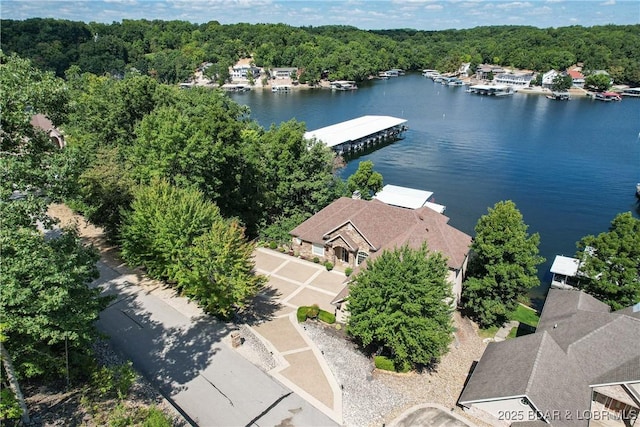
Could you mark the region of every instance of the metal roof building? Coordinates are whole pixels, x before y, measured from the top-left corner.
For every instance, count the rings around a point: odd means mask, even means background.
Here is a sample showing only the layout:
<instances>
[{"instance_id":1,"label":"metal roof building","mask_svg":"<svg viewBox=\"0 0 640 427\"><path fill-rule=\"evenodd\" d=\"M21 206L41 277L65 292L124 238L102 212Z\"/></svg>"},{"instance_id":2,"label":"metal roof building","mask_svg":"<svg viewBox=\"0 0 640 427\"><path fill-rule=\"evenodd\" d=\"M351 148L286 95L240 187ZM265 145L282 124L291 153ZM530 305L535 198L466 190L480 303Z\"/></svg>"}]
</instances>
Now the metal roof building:
<instances>
[{"instance_id":1,"label":"metal roof building","mask_svg":"<svg viewBox=\"0 0 640 427\"><path fill-rule=\"evenodd\" d=\"M429 201L433 195L433 192L388 184L383 187L383 189L374 196L374 198L384 203L391 205L405 208L416 209L426 206L435 211L440 213L444 213L446 207Z\"/></svg>"},{"instance_id":2,"label":"metal roof building","mask_svg":"<svg viewBox=\"0 0 640 427\"><path fill-rule=\"evenodd\" d=\"M385 138L399 137L401 133L407 129L405 124L408 120L387 116L368 115L307 132L304 135L305 139L317 139L340 153L362 148L380 142Z\"/></svg>"}]
</instances>

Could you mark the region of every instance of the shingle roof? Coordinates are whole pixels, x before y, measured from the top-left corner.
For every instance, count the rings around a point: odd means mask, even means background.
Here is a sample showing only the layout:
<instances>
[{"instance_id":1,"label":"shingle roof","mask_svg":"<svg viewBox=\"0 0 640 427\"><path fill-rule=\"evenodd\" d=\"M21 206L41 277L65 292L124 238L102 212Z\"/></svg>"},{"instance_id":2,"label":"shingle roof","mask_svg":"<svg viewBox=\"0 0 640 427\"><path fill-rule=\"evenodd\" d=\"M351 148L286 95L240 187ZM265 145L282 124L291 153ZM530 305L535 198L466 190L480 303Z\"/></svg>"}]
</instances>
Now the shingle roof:
<instances>
[{"instance_id":1,"label":"shingle roof","mask_svg":"<svg viewBox=\"0 0 640 427\"><path fill-rule=\"evenodd\" d=\"M586 420L576 420L576 415L590 409L590 385L640 382L640 319L627 315L626 310L610 313L608 306L581 291L550 289L536 333L499 343L490 343L460 396L459 403L469 405L479 401L496 400L502 397L524 395L543 413L559 410L561 414L572 414L574 419L550 419L552 426L587 425ZM527 385L523 388L526 379Z\"/></svg>"},{"instance_id":2,"label":"shingle roof","mask_svg":"<svg viewBox=\"0 0 640 427\"><path fill-rule=\"evenodd\" d=\"M587 382L581 377L579 370L574 361L567 357L547 332L532 334L518 339L489 344L473 373L459 400L460 404L469 405L477 401L511 398L526 397L543 415L552 413L558 416L551 421L554 426L577 426L586 425L585 421L579 422L574 415L584 408L589 408L590 392ZM495 375L499 372L505 372L509 375Z\"/></svg>"},{"instance_id":3,"label":"shingle roof","mask_svg":"<svg viewBox=\"0 0 640 427\"><path fill-rule=\"evenodd\" d=\"M448 225L449 218L426 207L412 210L391 206L375 200L369 201L343 197L335 201L291 231L292 235L309 242L323 244L328 234L349 223L368 241L373 252L406 244L414 248L420 247L426 241L431 251L440 251L448 260L449 268L459 269L463 265L472 237Z\"/></svg>"}]
</instances>

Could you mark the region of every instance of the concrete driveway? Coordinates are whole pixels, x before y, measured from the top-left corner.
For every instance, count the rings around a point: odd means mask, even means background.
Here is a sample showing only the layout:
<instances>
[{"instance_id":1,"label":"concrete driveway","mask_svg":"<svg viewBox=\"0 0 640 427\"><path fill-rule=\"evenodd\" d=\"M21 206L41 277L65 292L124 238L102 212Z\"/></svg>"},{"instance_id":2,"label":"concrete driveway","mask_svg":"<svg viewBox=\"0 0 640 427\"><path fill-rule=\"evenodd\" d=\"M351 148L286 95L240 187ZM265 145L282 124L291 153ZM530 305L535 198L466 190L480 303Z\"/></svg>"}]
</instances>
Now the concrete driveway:
<instances>
[{"instance_id":1,"label":"concrete driveway","mask_svg":"<svg viewBox=\"0 0 640 427\"><path fill-rule=\"evenodd\" d=\"M342 390L316 345L309 339L296 319L296 311L299 306L309 306L316 304L321 308L332 313L336 310L330 303L344 286L345 275L336 271L327 271L325 266L306 261L265 248L259 248L253 253L257 272L266 276L269 281L262 295L271 301L269 306L273 313L252 325L251 329L258 335L279 361L279 365L268 373L303 397L338 423L342 423Z\"/></svg>"},{"instance_id":2,"label":"concrete driveway","mask_svg":"<svg viewBox=\"0 0 640 427\"><path fill-rule=\"evenodd\" d=\"M173 291L132 272L114 268L101 261L98 264L101 276L93 285L102 288L104 293L117 297L102 313L98 324L99 329L108 334L116 350L134 363L134 367L160 389L163 395L195 426L336 426L335 422L298 395L252 364L231 348L224 339L233 327L203 314L199 308L184 298L175 296Z\"/></svg>"}]
</instances>

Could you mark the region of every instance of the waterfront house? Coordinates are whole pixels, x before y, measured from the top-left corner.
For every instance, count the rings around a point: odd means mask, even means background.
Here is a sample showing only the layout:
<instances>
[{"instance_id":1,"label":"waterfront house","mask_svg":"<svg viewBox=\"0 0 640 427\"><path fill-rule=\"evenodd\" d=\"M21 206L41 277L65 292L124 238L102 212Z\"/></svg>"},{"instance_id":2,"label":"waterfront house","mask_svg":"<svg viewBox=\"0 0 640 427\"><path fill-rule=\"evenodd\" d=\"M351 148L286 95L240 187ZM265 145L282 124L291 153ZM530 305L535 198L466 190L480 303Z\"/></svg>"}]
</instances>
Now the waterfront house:
<instances>
[{"instance_id":1,"label":"waterfront house","mask_svg":"<svg viewBox=\"0 0 640 427\"><path fill-rule=\"evenodd\" d=\"M277 80L280 79L297 79L298 68L292 67L283 67L281 68L271 68L270 73L271 79Z\"/></svg>"},{"instance_id":2,"label":"waterfront house","mask_svg":"<svg viewBox=\"0 0 640 427\"><path fill-rule=\"evenodd\" d=\"M516 90L526 87L529 87L532 79L533 79L533 73L503 73L501 74L495 75L493 83L497 85L505 85L512 86Z\"/></svg>"},{"instance_id":3,"label":"waterfront house","mask_svg":"<svg viewBox=\"0 0 640 427\"><path fill-rule=\"evenodd\" d=\"M567 71L567 75L571 76L573 82L573 86L576 87L583 88L585 83L585 78L581 71L575 69L571 69Z\"/></svg>"},{"instance_id":4,"label":"waterfront house","mask_svg":"<svg viewBox=\"0 0 640 427\"><path fill-rule=\"evenodd\" d=\"M446 257L449 270L448 279L451 284L456 303L460 297L463 277L466 270L471 237L448 224L449 218L425 206L415 209L409 209L390 205L374 199L370 201L343 197L335 201L292 230L293 250L308 259L318 258L321 262L330 262L343 268L358 268L369 259L373 259L385 250L407 245L413 248L418 248L426 242L430 251L439 251ZM346 296L349 288L345 288L333 303L339 304Z\"/></svg>"},{"instance_id":5,"label":"waterfront house","mask_svg":"<svg viewBox=\"0 0 640 427\"><path fill-rule=\"evenodd\" d=\"M506 72L501 66L486 64L482 64L477 66L476 71L476 78L479 80L491 80L492 75L494 77L499 74L502 74Z\"/></svg>"},{"instance_id":6,"label":"waterfront house","mask_svg":"<svg viewBox=\"0 0 640 427\"><path fill-rule=\"evenodd\" d=\"M600 426L599 421L606 420L606 426L623 426L633 425L634 420L628 418L640 414L640 308L640 304L611 313L609 306L582 291L550 289L535 333L504 341L490 343L474 369L457 402L467 411L495 426L521 425L518 422L532 422L526 425L577 426Z\"/></svg>"},{"instance_id":7,"label":"waterfront house","mask_svg":"<svg viewBox=\"0 0 640 427\"><path fill-rule=\"evenodd\" d=\"M252 64L253 58L243 58L238 61L235 65L231 67L229 71L232 81L247 80L251 77L252 78L256 78L260 76L260 68L256 67Z\"/></svg>"},{"instance_id":8,"label":"waterfront house","mask_svg":"<svg viewBox=\"0 0 640 427\"><path fill-rule=\"evenodd\" d=\"M554 80L555 80L557 76L561 75L561 73L556 70L551 70L543 74L542 79L542 87L546 88L551 89L553 88Z\"/></svg>"}]
</instances>

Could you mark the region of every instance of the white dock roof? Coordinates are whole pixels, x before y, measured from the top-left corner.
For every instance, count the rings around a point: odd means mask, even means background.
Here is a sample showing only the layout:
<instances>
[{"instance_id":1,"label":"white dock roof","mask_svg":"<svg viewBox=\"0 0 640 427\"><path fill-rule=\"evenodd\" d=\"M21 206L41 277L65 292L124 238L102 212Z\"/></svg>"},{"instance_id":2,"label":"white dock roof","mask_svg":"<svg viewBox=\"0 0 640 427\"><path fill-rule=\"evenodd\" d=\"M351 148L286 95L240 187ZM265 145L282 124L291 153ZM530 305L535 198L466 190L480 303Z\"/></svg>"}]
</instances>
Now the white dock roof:
<instances>
[{"instance_id":1,"label":"white dock roof","mask_svg":"<svg viewBox=\"0 0 640 427\"><path fill-rule=\"evenodd\" d=\"M428 203L428 199L432 197L433 192L398 186L388 184L383 187L384 188L373 197L376 199L387 204L406 208L417 209L424 206Z\"/></svg>"},{"instance_id":2,"label":"white dock roof","mask_svg":"<svg viewBox=\"0 0 640 427\"><path fill-rule=\"evenodd\" d=\"M579 260L575 258L568 257L557 255L555 258L550 270L554 274L558 274L575 277L577 275L579 264Z\"/></svg>"},{"instance_id":3,"label":"white dock roof","mask_svg":"<svg viewBox=\"0 0 640 427\"><path fill-rule=\"evenodd\" d=\"M304 134L304 138L309 139L315 138L330 147L336 146L350 141L354 141L387 129L406 123L406 120L389 116L380 116L368 115L315 130L309 131Z\"/></svg>"}]
</instances>

